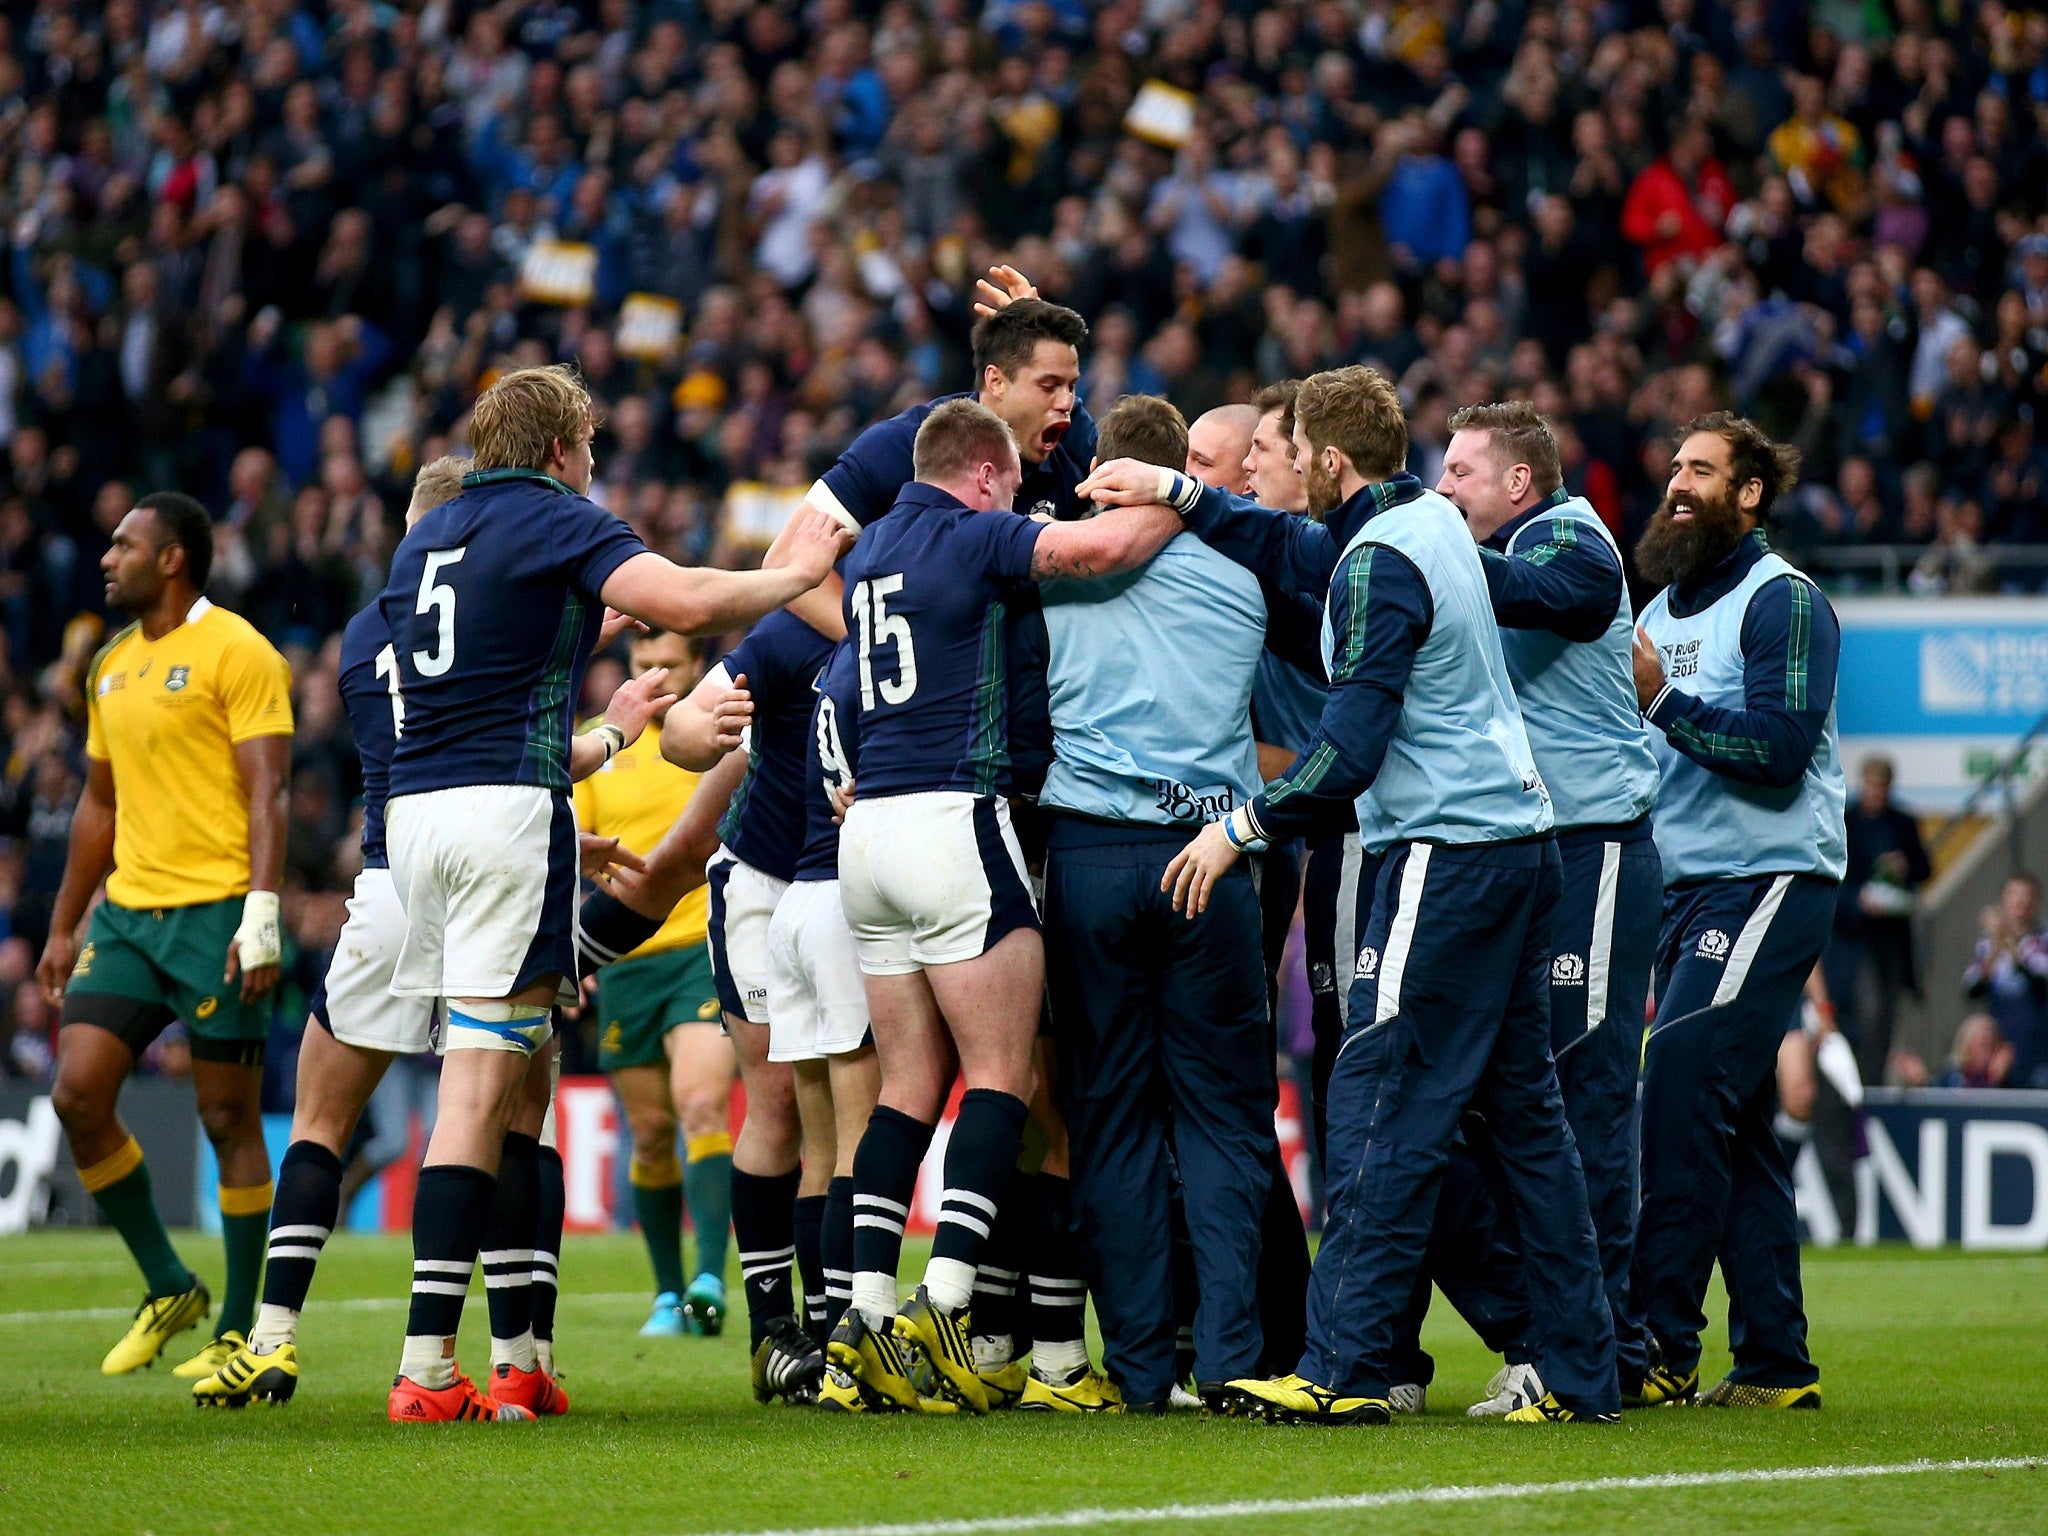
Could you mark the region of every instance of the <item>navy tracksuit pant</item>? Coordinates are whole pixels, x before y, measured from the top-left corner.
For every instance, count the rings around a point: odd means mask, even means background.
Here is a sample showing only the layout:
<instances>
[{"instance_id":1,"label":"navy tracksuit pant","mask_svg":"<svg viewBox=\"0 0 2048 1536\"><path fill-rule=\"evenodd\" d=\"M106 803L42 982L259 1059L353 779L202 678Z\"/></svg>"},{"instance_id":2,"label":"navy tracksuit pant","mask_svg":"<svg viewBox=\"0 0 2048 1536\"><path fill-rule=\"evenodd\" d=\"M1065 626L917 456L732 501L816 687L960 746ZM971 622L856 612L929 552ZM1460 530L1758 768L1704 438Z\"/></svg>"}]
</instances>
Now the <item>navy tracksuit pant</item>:
<instances>
[{"instance_id":1,"label":"navy tracksuit pant","mask_svg":"<svg viewBox=\"0 0 2048 1536\"><path fill-rule=\"evenodd\" d=\"M1277 1156L1273 1119L1276 1084L1254 880L1242 864L1217 885L1208 910L1193 922L1173 912L1159 884L1169 861L1189 841L1186 830L1058 817L1051 828L1045 879L1047 986L1059 1063L1059 1091L1072 1145L1072 1193L1109 1373L1131 1402L1165 1402L1174 1381L1175 1334L1168 1206L1171 1156L1179 1164L1199 1297L1194 1323L1195 1369L1202 1380L1227 1380L1254 1372L1263 1344L1256 1299L1262 1221Z\"/></svg>"},{"instance_id":2,"label":"navy tracksuit pant","mask_svg":"<svg viewBox=\"0 0 2048 1536\"><path fill-rule=\"evenodd\" d=\"M1314 1044L1311 1066L1312 1146L1327 1183L1327 1090L1332 1068L1345 1033L1345 1020L1358 948L1370 913L1379 858L1364 854L1355 829L1310 839L1302 888L1304 951L1311 991L1311 1016Z\"/></svg>"},{"instance_id":3,"label":"navy tracksuit pant","mask_svg":"<svg viewBox=\"0 0 2048 1536\"><path fill-rule=\"evenodd\" d=\"M1473 1106L1487 1116L1531 1275L1531 1303L1546 1384L1566 1405L1594 1413L1618 1408L1613 1339L1583 1175L1551 1059L1548 1012L1552 925L1562 883L1555 841L1452 847L1398 844L1383 865L1353 987L1349 1024L1329 1085L1329 1210L1310 1292L1309 1339L1299 1374L1347 1395L1386 1396L1435 1216L1441 1184L1462 1113Z\"/></svg>"},{"instance_id":4,"label":"navy tracksuit pant","mask_svg":"<svg viewBox=\"0 0 2048 1536\"><path fill-rule=\"evenodd\" d=\"M1649 986L1656 959L1663 881L1648 817L1628 827L1579 829L1559 836L1564 888L1554 925L1549 997L1551 1043L1566 1114L1579 1150L1616 1339L1618 1377L1632 1388L1647 1367L1646 1339L1633 1322L1628 1296L1635 1244L1638 1137L1637 1093ZM1533 1359L1533 1341L1513 1222L1482 1117L1467 1115L1465 1145L1451 1160L1413 1321L1418 1334L1433 1280L1486 1343L1513 1363ZM1419 1373L1402 1378L1428 1383L1428 1359L1416 1348Z\"/></svg>"},{"instance_id":5,"label":"navy tracksuit pant","mask_svg":"<svg viewBox=\"0 0 2048 1536\"><path fill-rule=\"evenodd\" d=\"M1780 875L1678 886L1666 893L1657 967L1658 1008L1645 1055L1640 1209L1631 1301L1668 1366L1682 1372L1698 1365L1707 1286L1718 1258L1729 1295L1729 1325L1735 1382L1776 1387L1807 1385L1819 1379L1807 1349L1796 1214L1789 1165L1773 1130L1778 1048L1831 929L1838 882L1809 875Z\"/></svg>"}]
</instances>

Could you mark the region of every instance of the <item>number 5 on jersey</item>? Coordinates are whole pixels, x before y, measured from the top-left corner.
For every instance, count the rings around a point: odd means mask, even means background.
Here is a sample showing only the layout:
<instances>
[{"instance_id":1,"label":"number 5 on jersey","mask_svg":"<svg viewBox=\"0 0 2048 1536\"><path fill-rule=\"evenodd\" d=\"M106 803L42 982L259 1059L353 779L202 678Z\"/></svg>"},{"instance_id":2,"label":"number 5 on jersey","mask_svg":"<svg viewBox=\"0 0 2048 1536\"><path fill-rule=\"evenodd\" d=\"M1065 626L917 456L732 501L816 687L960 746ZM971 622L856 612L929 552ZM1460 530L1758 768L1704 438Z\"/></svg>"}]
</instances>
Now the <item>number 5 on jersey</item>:
<instances>
[{"instance_id":1,"label":"number 5 on jersey","mask_svg":"<svg viewBox=\"0 0 2048 1536\"><path fill-rule=\"evenodd\" d=\"M437 644L433 651L413 650L411 662L422 677L438 677L447 673L453 664L455 655L456 594L452 586L436 581L442 570L461 561L466 553L465 548L429 552L425 558L415 612L421 616L434 611L438 620Z\"/></svg>"},{"instance_id":2,"label":"number 5 on jersey","mask_svg":"<svg viewBox=\"0 0 2048 1536\"><path fill-rule=\"evenodd\" d=\"M851 598L858 631L859 676L863 710L874 710L878 690L882 702L892 706L904 704L916 692L918 677L912 633L907 618L887 612L887 597L901 590L905 579L901 573L860 581L852 590ZM872 651L881 646L895 647L897 677L876 680L872 664Z\"/></svg>"}]
</instances>

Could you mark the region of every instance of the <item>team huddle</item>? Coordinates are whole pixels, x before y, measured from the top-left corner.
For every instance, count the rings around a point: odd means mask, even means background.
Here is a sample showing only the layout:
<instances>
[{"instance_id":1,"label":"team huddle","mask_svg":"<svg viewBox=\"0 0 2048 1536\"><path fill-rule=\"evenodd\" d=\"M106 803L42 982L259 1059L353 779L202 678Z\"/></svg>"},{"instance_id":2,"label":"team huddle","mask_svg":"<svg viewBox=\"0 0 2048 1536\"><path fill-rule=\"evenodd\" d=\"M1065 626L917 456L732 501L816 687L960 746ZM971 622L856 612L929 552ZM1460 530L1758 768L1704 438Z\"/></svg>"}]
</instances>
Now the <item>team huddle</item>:
<instances>
[{"instance_id":1,"label":"team huddle","mask_svg":"<svg viewBox=\"0 0 2048 1536\"><path fill-rule=\"evenodd\" d=\"M143 1268L149 1295L103 1369L136 1370L212 1309L154 1213L143 1156L112 1108L134 1056L176 1016L190 1029L202 1119L219 1152L229 1275L214 1339L182 1367L202 1405L288 1400L298 1386L297 1322L340 1208L344 1156L374 1087L398 1053L440 1053L439 1108L414 1198L412 1295L389 1411L393 1421L524 1420L568 1411L551 1355L563 1197L551 1116L557 1010L596 986L604 1054L633 1124L635 1198L662 1290L647 1331L718 1331L727 1211L746 1297L754 1395L841 1412L1208 1412L1370 1425L1423 1409L1433 1369L1419 1330L1439 1288L1503 1363L1473 1414L1523 1422L1612 1422L1625 1406L1815 1407L1789 1165L1772 1131L1777 1053L1827 932L1846 853L1833 698L1840 634L1826 599L1762 534L1798 458L1739 417L1703 416L1678 435L1665 499L1634 553L1656 596L1635 614L1614 534L1563 482L1551 429L1519 402L1461 410L1435 489L1407 474L1408 426L1392 384L1359 366L1279 384L1189 425L1166 400L1131 395L1094 422L1075 400L1085 322L998 267L973 336L977 387L868 428L813 487L756 572L676 568L590 500L592 402L568 369L517 370L478 399L466 459L423 468L386 589L345 631L340 685L365 766L364 867L301 1050L293 1132L273 1190L254 1101L268 988L277 976L290 676L260 635L202 598L211 546L204 508L170 492L138 502L107 555L110 599L136 619L93 663L88 776L41 978L64 1002L57 1101L84 1182ZM1275 1138L1275 976L1299 903L1316 1026L1312 1121L1328 1209L1313 1263ZM956 1087L929 1260L907 1301L898 1271L918 1174ZM631 629L635 669L594 728L573 730L588 658ZM483 1386L456 1365L454 1335L480 1260L493 1338ZM1717 1261L1728 1290L1732 1372L1701 1391L1703 1303ZM683 694L688 635L750 632ZM688 1186L700 1273L684 1285L677 1232ZM736 1141L722 1108L736 1059L747 1101ZM71 940L111 863L84 948Z\"/></svg>"}]
</instances>

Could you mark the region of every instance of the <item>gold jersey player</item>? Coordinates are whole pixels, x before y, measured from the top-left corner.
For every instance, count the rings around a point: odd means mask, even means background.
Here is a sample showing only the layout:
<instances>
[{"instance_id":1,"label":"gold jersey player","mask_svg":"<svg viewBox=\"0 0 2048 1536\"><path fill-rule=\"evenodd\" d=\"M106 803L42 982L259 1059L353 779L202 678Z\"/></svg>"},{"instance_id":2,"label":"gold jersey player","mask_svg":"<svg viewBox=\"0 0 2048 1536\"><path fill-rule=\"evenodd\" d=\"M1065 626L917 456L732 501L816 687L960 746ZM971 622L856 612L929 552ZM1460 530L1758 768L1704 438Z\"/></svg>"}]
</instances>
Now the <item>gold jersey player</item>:
<instances>
[{"instance_id":1,"label":"gold jersey player","mask_svg":"<svg viewBox=\"0 0 2048 1536\"><path fill-rule=\"evenodd\" d=\"M272 1189L259 1109L261 1069L280 957L279 882L284 852L292 720L289 666L249 623L201 596L212 561L211 521L203 505L177 492L144 496L118 525L103 563L108 603L135 619L100 651L88 674L87 782L71 827L68 857L38 978L62 1014L54 1102L83 1182L144 1271L147 1292L130 1328L102 1362L103 1373L117 1376L152 1364L171 1338L207 1318L209 1289L178 1257L155 1208L142 1149L116 1114L116 1095L139 1055L175 1017L189 1030L198 1116L218 1155L227 1276L215 1338L175 1374L203 1376L238 1348L250 1325L262 1266ZM103 875L108 888L80 948L76 933Z\"/></svg>"},{"instance_id":2,"label":"gold jersey player","mask_svg":"<svg viewBox=\"0 0 2048 1536\"><path fill-rule=\"evenodd\" d=\"M720 1000L707 942L709 890L701 886L682 899L654 935L597 973L595 997L601 1067L610 1075L622 1101L632 1138L631 1180L635 1210L653 1265L657 1294L643 1336L716 1335L726 1313L724 1274L732 1205L732 1152L729 1107L736 1062L733 1044L720 1027ZM645 853L654 850L696 794L700 775L670 765L661 754L658 730L649 732L574 787L578 827ZM668 693L688 692L696 671L694 648L686 638L666 632L639 636L630 647L633 672L666 669ZM685 1200L696 1235L696 1279L684 1284L681 1229ZM684 1161L675 1156L678 1123L684 1137ZM611 954L591 954L593 961L612 962Z\"/></svg>"}]
</instances>

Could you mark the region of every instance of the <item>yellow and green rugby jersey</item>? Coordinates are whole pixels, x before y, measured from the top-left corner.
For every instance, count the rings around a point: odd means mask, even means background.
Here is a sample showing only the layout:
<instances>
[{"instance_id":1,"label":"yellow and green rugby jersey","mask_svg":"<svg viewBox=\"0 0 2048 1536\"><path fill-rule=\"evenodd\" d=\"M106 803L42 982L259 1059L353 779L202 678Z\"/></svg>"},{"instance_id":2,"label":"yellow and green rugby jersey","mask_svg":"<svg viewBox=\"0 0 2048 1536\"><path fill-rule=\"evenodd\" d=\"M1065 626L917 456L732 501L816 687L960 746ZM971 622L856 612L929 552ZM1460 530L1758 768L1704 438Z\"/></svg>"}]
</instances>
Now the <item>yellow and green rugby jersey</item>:
<instances>
[{"instance_id":1,"label":"yellow and green rugby jersey","mask_svg":"<svg viewBox=\"0 0 2048 1536\"><path fill-rule=\"evenodd\" d=\"M200 598L179 626L152 642L137 623L118 633L96 656L87 675L88 755L111 765L116 800L115 869L108 880L108 897L124 907L149 909L187 906L240 896L249 890L248 795L235 760L234 747L247 740L293 733L289 665L249 622Z\"/></svg>"},{"instance_id":2,"label":"yellow and green rugby jersey","mask_svg":"<svg viewBox=\"0 0 2048 1536\"><path fill-rule=\"evenodd\" d=\"M673 766L660 755L658 725L651 723L638 740L573 788L577 822L582 831L615 838L641 856L649 854L682 813L695 792L701 776ZM678 903L661 930L630 954L636 958L705 942L708 922L708 889L701 886Z\"/></svg>"}]
</instances>

